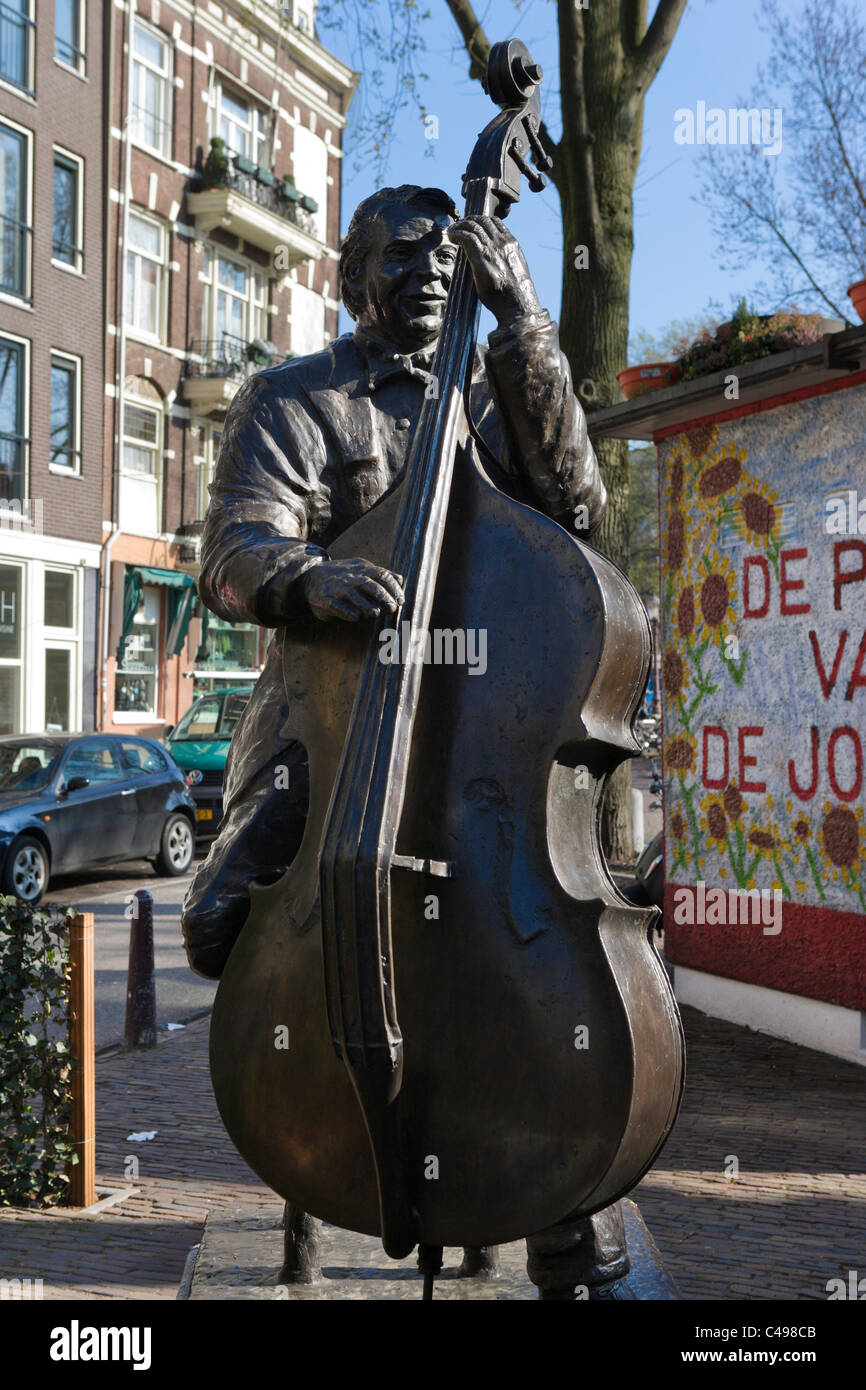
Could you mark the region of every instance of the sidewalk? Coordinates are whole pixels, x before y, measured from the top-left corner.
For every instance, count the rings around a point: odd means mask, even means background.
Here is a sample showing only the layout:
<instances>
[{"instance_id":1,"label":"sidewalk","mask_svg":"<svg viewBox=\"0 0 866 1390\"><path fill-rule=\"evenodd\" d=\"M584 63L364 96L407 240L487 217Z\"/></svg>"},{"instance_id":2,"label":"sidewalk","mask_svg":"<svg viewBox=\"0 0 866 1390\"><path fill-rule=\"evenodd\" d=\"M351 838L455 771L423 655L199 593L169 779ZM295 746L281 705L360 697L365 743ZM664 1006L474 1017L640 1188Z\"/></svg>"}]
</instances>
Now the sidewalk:
<instances>
[{"instance_id":1,"label":"sidewalk","mask_svg":"<svg viewBox=\"0 0 866 1390\"><path fill-rule=\"evenodd\" d=\"M826 1281L855 1269L866 1276L866 1072L861 1068L684 1009L689 1073L680 1119L658 1163L633 1194L682 1297L701 1299L826 1299ZM281 1202L252 1175L225 1136L210 1090L207 1053L208 1017L162 1037L152 1052L103 1056L97 1063L97 1183L140 1188L139 1194L97 1215L73 1218L65 1211L0 1213L0 1277L43 1278L45 1298L174 1299L189 1248L199 1240L207 1212L242 1204L263 1214L280 1211ZM127 1134L156 1129L152 1142L128 1142ZM739 1177L725 1176L733 1157L739 1161ZM138 1176L131 1177L130 1157L138 1160Z\"/></svg>"}]
</instances>

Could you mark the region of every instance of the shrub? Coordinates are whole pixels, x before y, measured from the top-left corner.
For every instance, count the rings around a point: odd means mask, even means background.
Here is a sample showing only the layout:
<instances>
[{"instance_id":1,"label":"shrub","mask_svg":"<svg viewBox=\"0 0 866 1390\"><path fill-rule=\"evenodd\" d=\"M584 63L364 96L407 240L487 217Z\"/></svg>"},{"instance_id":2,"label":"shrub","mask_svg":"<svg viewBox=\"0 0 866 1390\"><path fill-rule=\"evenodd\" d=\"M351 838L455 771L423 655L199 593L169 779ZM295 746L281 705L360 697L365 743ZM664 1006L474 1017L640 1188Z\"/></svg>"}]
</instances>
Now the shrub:
<instances>
[{"instance_id":1,"label":"shrub","mask_svg":"<svg viewBox=\"0 0 866 1390\"><path fill-rule=\"evenodd\" d=\"M745 363L804 344L816 342L822 337L821 316L802 314L793 304L790 310L762 316L750 311L744 298L739 304L730 322L713 329L705 326L695 340L678 358L681 371L680 380L687 381L729 366Z\"/></svg>"},{"instance_id":2,"label":"shrub","mask_svg":"<svg viewBox=\"0 0 866 1390\"><path fill-rule=\"evenodd\" d=\"M69 1016L69 929L75 910L37 909L9 896L0 896L0 1206L46 1206L58 1203L67 1192L73 1149L69 1133L71 1106Z\"/></svg>"}]
</instances>

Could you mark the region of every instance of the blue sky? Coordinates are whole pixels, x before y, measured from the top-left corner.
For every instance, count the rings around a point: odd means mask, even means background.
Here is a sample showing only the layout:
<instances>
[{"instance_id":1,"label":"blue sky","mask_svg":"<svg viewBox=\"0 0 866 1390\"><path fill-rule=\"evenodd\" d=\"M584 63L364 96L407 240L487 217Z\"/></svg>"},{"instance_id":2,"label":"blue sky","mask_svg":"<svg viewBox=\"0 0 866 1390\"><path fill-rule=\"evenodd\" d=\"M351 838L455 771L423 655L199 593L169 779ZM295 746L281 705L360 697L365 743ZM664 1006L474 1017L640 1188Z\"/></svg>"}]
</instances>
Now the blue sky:
<instances>
[{"instance_id":1,"label":"blue sky","mask_svg":"<svg viewBox=\"0 0 866 1390\"><path fill-rule=\"evenodd\" d=\"M631 292L631 329L658 333L673 320L695 317L714 299L725 308L760 282L766 272L759 262L748 272L725 272L718 266L719 252L706 211L693 201L698 148L674 143L674 111L702 102L727 109L745 99L766 51L766 39L755 24L761 0L691 0L671 49L646 99L642 158L635 191L635 247ZM428 110L439 117L439 140L428 141L420 118L407 108L393 134L388 170L388 183L420 182L444 187L459 201L460 178L476 134L494 111L478 84L467 79L468 62L444 0L426 0L432 13L425 27L429 45L422 64L431 77L423 90ZM476 10L490 41L519 35L545 68L545 117L558 136L557 49L554 0L526 0L519 10L511 0L476 0ZM523 246L543 304L556 316L560 298L561 246L558 199L553 189L535 195L526 190L508 222ZM350 124L347 143L350 152L344 164L344 210L346 223L356 203L374 187L371 173L352 169ZM326 44L349 62L353 61L347 35L329 30L320 35ZM784 0L792 15L801 11L805 0Z\"/></svg>"}]
</instances>

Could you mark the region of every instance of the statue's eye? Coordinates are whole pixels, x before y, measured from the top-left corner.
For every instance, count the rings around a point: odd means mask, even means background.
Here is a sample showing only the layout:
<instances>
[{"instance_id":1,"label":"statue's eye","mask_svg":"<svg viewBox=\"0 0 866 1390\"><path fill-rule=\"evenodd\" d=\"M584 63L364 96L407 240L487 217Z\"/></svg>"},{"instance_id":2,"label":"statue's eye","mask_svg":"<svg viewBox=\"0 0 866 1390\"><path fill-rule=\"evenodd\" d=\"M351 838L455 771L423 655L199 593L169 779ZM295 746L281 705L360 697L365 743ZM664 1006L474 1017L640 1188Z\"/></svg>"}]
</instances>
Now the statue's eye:
<instances>
[{"instance_id":1,"label":"statue's eye","mask_svg":"<svg viewBox=\"0 0 866 1390\"><path fill-rule=\"evenodd\" d=\"M442 262L446 264L453 264L456 259L456 248L443 246L437 250L437 258Z\"/></svg>"}]
</instances>

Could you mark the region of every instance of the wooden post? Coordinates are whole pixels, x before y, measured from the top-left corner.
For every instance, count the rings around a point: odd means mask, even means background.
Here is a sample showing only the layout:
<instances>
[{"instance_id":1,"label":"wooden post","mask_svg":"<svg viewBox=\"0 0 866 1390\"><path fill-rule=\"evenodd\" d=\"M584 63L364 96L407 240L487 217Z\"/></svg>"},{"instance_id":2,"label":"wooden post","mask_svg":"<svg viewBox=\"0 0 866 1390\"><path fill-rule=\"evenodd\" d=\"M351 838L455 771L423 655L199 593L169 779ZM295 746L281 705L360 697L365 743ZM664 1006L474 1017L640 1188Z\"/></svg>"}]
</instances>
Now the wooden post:
<instances>
[{"instance_id":1,"label":"wooden post","mask_svg":"<svg viewBox=\"0 0 866 1390\"><path fill-rule=\"evenodd\" d=\"M71 970L70 997L72 1074L71 1079L72 1091L71 1137L78 1162L70 1168L70 1205L87 1208L95 1203L95 1052L94 1007L94 920L93 913L77 914L70 927L70 962Z\"/></svg>"}]
</instances>

